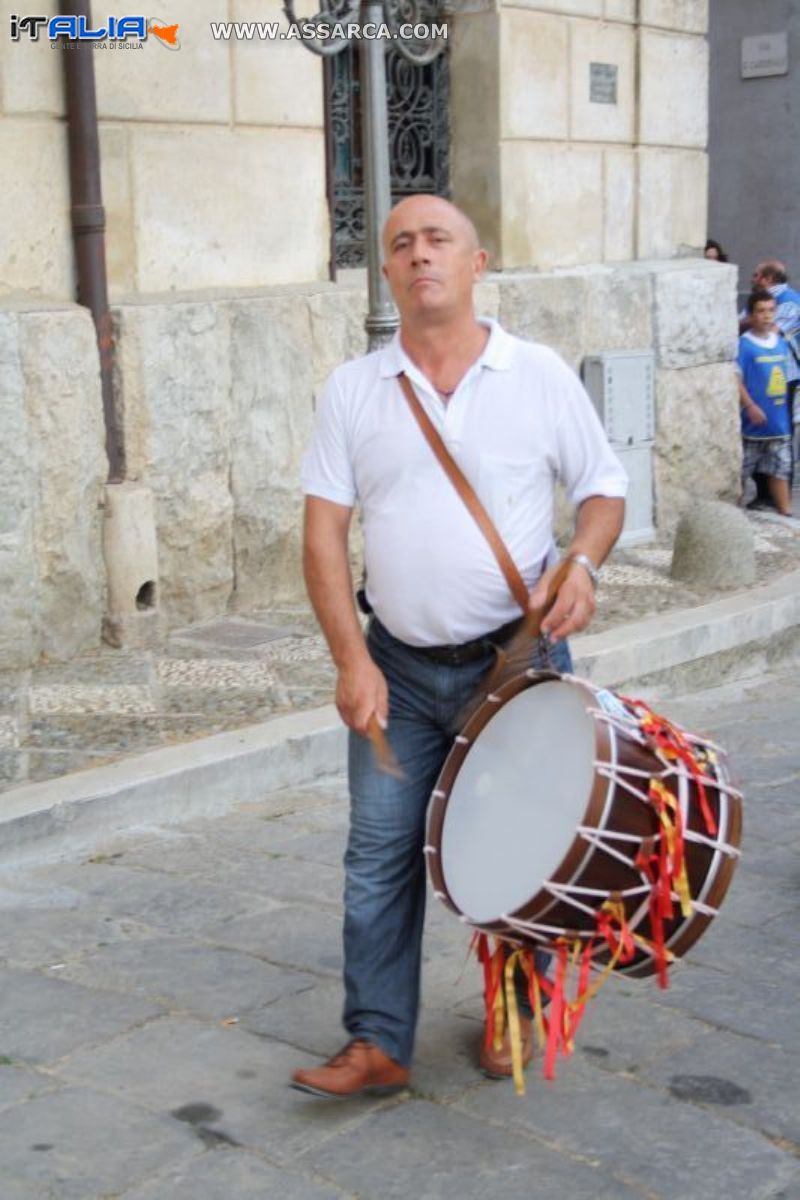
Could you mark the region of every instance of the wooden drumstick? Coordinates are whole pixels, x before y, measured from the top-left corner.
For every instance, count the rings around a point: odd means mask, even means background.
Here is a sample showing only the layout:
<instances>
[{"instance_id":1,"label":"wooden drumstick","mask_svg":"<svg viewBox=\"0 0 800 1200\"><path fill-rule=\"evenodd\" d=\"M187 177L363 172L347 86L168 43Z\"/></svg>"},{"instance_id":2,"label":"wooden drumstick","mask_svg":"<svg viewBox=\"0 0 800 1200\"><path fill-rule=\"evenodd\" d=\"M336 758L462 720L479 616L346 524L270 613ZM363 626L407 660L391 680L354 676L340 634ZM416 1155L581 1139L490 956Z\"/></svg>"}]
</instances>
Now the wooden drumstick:
<instances>
[{"instance_id":1,"label":"wooden drumstick","mask_svg":"<svg viewBox=\"0 0 800 1200\"><path fill-rule=\"evenodd\" d=\"M510 663L520 662L519 669L523 669L522 662L526 667L532 644L541 637L541 623L553 606L570 567L570 559L565 559L560 562L548 584L547 596L545 602L539 609L526 611L523 624L517 632L503 648L497 648L497 660L488 679L481 687L481 693L491 692L505 674Z\"/></svg>"},{"instance_id":2,"label":"wooden drumstick","mask_svg":"<svg viewBox=\"0 0 800 1200\"><path fill-rule=\"evenodd\" d=\"M370 718L367 729L367 735L373 747L377 763L381 771L399 780L405 778L404 773L400 767L383 729L378 721L377 716L373 713Z\"/></svg>"},{"instance_id":3,"label":"wooden drumstick","mask_svg":"<svg viewBox=\"0 0 800 1200\"><path fill-rule=\"evenodd\" d=\"M537 639L541 633L541 624L555 603L560 589L565 580L571 564L571 560L567 558L560 562L548 584L547 596L544 605L535 610L528 610L525 619L525 629L531 639Z\"/></svg>"}]
</instances>

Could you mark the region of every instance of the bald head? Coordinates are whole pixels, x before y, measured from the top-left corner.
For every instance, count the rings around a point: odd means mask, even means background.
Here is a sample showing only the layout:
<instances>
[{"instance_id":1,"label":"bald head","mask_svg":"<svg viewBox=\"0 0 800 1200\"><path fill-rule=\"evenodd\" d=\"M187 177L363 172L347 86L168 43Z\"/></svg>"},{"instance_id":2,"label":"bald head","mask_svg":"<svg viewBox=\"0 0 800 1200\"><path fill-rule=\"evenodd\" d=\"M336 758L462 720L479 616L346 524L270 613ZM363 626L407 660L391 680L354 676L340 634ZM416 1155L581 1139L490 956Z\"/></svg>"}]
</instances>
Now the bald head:
<instances>
[{"instance_id":1,"label":"bald head","mask_svg":"<svg viewBox=\"0 0 800 1200\"><path fill-rule=\"evenodd\" d=\"M429 195L415 195L401 201L390 213L383 231L383 273L389 284L401 318L401 325L405 333L413 326L418 327L470 325L472 311L472 293L486 266L487 255L480 247L475 226L463 212L447 200Z\"/></svg>"},{"instance_id":2,"label":"bald head","mask_svg":"<svg viewBox=\"0 0 800 1200\"><path fill-rule=\"evenodd\" d=\"M463 239L466 247L471 253L480 249L478 233L471 219L455 205L444 198L430 195L419 194L401 200L391 211L384 226L383 235L384 258L388 258L394 241L404 233L424 229L440 228Z\"/></svg>"},{"instance_id":3,"label":"bald head","mask_svg":"<svg viewBox=\"0 0 800 1200\"><path fill-rule=\"evenodd\" d=\"M788 275L786 267L784 263L778 260L765 260L756 267L754 274L754 278L757 276L765 283L769 286L776 284L786 283L788 279Z\"/></svg>"}]
</instances>

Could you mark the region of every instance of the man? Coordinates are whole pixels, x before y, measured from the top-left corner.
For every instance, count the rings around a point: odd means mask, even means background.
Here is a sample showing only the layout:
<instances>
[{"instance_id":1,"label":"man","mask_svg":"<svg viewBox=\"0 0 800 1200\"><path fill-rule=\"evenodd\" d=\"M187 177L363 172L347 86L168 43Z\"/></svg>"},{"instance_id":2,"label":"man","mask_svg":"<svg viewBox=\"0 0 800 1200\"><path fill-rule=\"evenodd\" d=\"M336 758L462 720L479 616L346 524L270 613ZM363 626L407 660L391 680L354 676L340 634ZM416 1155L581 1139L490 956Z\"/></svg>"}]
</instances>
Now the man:
<instances>
[{"instance_id":1,"label":"man","mask_svg":"<svg viewBox=\"0 0 800 1200\"><path fill-rule=\"evenodd\" d=\"M787 378L791 354L782 336L774 330L776 303L769 290L757 289L749 297L747 307L750 329L740 337L737 364L738 370L743 444L742 486L755 471L764 474L775 507L783 515L791 515L790 486L792 460Z\"/></svg>"},{"instance_id":2,"label":"man","mask_svg":"<svg viewBox=\"0 0 800 1200\"><path fill-rule=\"evenodd\" d=\"M767 260L757 265L752 276L753 291L762 289L768 291L776 301L775 326L788 343L790 354L789 370L787 377L788 393L787 398L790 432L794 421L800 420L800 412L795 412L795 399L800 381L800 293L789 287L787 270L784 264L777 260ZM757 489L756 498L747 506L753 508L771 508L775 506L765 475L759 471L753 475ZM749 314L740 325L740 334L751 328Z\"/></svg>"},{"instance_id":3,"label":"man","mask_svg":"<svg viewBox=\"0 0 800 1200\"><path fill-rule=\"evenodd\" d=\"M594 576L622 529L626 478L575 375L550 350L514 339L494 323L475 319L472 291L487 264L473 225L464 214L443 199L416 195L395 206L384 228L384 269L400 314L400 332L389 347L336 369L321 398L313 441L303 469L306 510L304 566L309 593L338 670L336 705L349 729L350 832L345 859L344 1024L352 1040L323 1067L294 1072L293 1086L319 1095L340 1096L402 1088L408 1081L418 1009L426 875L422 851L427 801L458 727L459 715L494 662L494 649L518 628L520 613L491 551L417 426L398 380L405 373L443 439L488 510L527 584L533 608L545 602L552 550L553 481L559 474L579 507L571 567L543 628L555 644L552 653L559 670L571 667L564 637L585 627L594 612ZM365 641L354 605L346 542L354 504L359 503L363 526L368 600L374 612ZM365 734L373 718L385 729L404 778L394 778L378 770ZM481 1063L489 1074L511 1074L510 1049L483 1049ZM525 1058L530 1058L530 1020L524 1022Z\"/></svg>"}]
</instances>

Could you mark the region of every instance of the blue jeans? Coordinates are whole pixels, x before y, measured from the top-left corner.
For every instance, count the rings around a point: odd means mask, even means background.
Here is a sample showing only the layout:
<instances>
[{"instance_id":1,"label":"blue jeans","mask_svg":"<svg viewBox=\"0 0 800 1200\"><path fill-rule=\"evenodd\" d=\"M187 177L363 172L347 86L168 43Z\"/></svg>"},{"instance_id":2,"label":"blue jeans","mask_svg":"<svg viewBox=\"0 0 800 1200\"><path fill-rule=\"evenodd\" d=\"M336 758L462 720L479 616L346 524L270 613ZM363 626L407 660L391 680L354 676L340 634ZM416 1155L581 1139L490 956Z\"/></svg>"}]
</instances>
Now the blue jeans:
<instances>
[{"instance_id":1,"label":"blue jeans","mask_svg":"<svg viewBox=\"0 0 800 1200\"><path fill-rule=\"evenodd\" d=\"M370 1040L401 1065L411 1064L419 1004L422 940L426 890L426 872L423 849L428 800L457 731L460 714L495 661L494 651L471 664L452 666L435 663L393 637L373 619L368 636L369 651L387 679L389 691L388 737L405 778L398 780L378 770L369 740L351 731L349 740L350 830L345 859L344 979L345 987L344 1025L351 1036ZM557 671L571 672L572 666L567 643L559 643L550 650L550 661ZM544 665L535 654L531 665Z\"/></svg>"}]
</instances>

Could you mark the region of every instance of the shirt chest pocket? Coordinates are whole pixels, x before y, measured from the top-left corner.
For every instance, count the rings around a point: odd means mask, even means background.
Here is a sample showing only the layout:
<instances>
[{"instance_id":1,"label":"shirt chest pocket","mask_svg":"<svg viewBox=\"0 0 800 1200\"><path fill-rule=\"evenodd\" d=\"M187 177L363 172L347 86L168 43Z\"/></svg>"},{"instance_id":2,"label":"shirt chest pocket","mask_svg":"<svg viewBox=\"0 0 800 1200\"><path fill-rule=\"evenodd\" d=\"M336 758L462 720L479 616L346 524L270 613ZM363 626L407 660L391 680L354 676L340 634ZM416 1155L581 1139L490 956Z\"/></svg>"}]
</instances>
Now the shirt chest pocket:
<instances>
[{"instance_id":1,"label":"shirt chest pocket","mask_svg":"<svg viewBox=\"0 0 800 1200\"><path fill-rule=\"evenodd\" d=\"M482 454L480 460L478 475L478 494L491 516L500 521L508 517L521 507L530 504L533 493L538 489L550 487L552 478L549 466L544 458L535 457L523 460L489 454Z\"/></svg>"}]
</instances>

